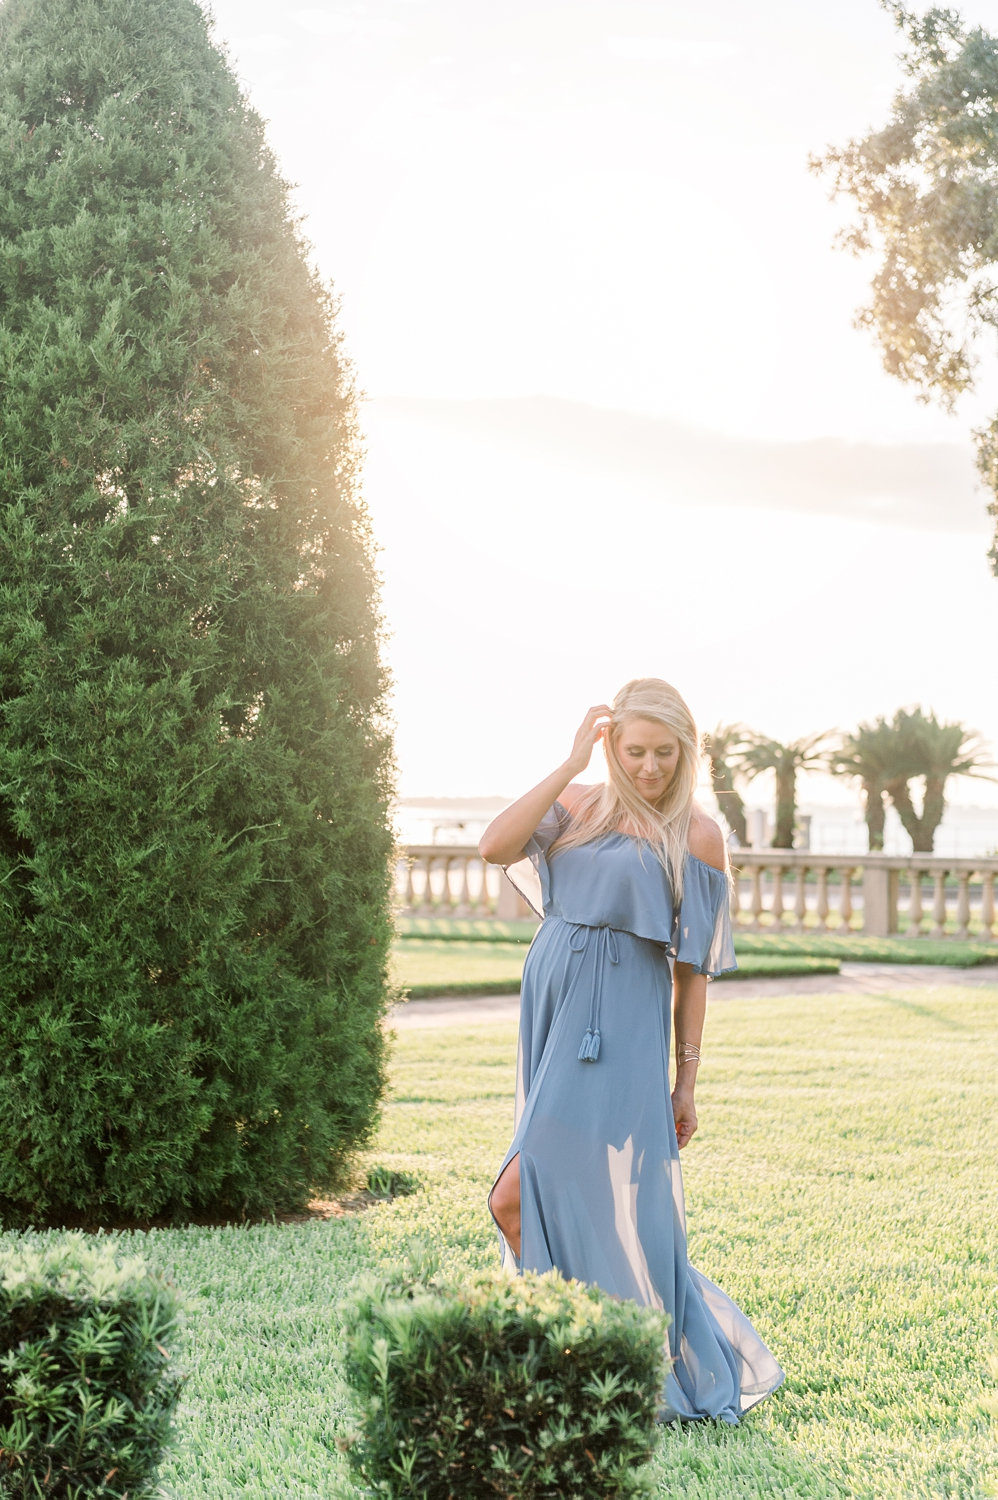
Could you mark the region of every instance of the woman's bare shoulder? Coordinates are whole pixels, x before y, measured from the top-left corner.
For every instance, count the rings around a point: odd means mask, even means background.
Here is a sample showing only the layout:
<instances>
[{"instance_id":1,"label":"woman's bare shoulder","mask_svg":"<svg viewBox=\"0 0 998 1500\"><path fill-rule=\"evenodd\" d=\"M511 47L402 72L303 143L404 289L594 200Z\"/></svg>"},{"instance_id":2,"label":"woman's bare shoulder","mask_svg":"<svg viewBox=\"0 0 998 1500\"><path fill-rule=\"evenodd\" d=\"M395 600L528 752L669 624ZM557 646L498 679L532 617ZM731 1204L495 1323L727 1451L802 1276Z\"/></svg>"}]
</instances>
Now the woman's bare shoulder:
<instances>
[{"instance_id":1,"label":"woman's bare shoulder","mask_svg":"<svg viewBox=\"0 0 998 1500\"><path fill-rule=\"evenodd\" d=\"M590 786L573 782L566 787L557 799L566 810L571 811L581 796L590 790Z\"/></svg>"},{"instance_id":2,"label":"woman's bare shoulder","mask_svg":"<svg viewBox=\"0 0 998 1500\"><path fill-rule=\"evenodd\" d=\"M722 871L727 868L727 851L724 836L716 820L703 811L700 807L694 804L688 838L689 851L698 859Z\"/></svg>"}]
</instances>

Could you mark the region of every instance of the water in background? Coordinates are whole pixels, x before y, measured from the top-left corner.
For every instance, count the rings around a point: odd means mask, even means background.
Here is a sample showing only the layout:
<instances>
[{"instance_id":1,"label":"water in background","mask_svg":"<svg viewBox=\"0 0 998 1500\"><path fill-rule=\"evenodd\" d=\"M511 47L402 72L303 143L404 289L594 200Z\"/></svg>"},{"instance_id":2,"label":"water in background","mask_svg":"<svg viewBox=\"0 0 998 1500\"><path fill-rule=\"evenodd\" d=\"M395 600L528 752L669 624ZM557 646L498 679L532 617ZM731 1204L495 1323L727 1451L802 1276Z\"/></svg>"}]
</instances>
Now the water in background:
<instances>
[{"instance_id":1,"label":"water in background","mask_svg":"<svg viewBox=\"0 0 998 1500\"><path fill-rule=\"evenodd\" d=\"M998 807L949 806L936 833L933 852L939 856L968 858L989 855L998 857ZM800 812L811 817L809 846L815 853L866 853L868 848L867 829L861 813L848 807L811 806L804 803ZM890 855L906 855L911 853L911 841L892 807L888 811L885 825L884 852Z\"/></svg>"},{"instance_id":2,"label":"water in background","mask_svg":"<svg viewBox=\"0 0 998 1500\"><path fill-rule=\"evenodd\" d=\"M406 844L476 845L489 821L508 804L508 798L467 798L403 799L396 805L395 818L399 841ZM998 808L957 805L949 805L935 837L935 854L963 858L998 854ZM803 800L799 808L802 819L810 819L809 847L818 854L861 854L867 852L867 831L858 806L811 804ZM910 854L912 844L893 809L888 810L885 832L885 854ZM768 815L760 809L755 812L764 819Z\"/></svg>"},{"instance_id":3,"label":"water in background","mask_svg":"<svg viewBox=\"0 0 998 1500\"><path fill-rule=\"evenodd\" d=\"M513 799L494 797L462 800L456 798L402 799L395 806L395 823L399 842L409 844L444 844L475 845L488 824Z\"/></svg>"}]
</instances>

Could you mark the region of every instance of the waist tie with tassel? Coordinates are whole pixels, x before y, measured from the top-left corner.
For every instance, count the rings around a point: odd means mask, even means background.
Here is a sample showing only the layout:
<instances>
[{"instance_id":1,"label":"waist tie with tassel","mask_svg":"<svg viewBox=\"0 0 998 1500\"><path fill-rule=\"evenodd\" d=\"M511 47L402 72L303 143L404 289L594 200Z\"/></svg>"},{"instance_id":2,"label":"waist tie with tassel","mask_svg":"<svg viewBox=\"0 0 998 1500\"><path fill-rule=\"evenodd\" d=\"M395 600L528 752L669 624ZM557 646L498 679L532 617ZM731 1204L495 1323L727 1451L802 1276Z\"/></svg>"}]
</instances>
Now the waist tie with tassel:
<instances>
[{"instance_id":1,"label":"waist tie with tassel","mask_svg":"<svg viewBox=\"0 0 998 1500\"><path fill-rule=\"evenodd\" d=\"M575 924L569 939L569 945L573 952L586 953L593 947L594 970L591 983L589 1021L578 1055L579 1061L595 1063L598 1059L601 1041L600 1024L600 1010L604 967L606 962L616 965L619 961L618 945L614 929L606 926L590 926Z\"/></svg>"}]
</instances>

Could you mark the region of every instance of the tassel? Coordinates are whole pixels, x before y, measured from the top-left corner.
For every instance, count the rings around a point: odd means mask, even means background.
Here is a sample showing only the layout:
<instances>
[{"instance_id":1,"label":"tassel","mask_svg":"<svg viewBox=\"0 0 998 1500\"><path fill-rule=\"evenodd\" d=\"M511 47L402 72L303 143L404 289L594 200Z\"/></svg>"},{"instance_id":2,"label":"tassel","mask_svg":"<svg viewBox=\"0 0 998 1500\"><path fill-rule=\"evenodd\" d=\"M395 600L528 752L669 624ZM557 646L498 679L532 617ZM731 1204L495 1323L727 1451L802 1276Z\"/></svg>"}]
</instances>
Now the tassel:
<instances>
[{"instance_id":1,"label":"tassel","mask_svg":"<svg viewBox=\"0 0 998 1500\"><path fill-rule=\"evenodd\" d=\"M599 1054L601 1037L599 1031L588 1028L583 1039L578 1055L578 1060L586 1062L596 1062Z\"/></svg>"}]
</instances>

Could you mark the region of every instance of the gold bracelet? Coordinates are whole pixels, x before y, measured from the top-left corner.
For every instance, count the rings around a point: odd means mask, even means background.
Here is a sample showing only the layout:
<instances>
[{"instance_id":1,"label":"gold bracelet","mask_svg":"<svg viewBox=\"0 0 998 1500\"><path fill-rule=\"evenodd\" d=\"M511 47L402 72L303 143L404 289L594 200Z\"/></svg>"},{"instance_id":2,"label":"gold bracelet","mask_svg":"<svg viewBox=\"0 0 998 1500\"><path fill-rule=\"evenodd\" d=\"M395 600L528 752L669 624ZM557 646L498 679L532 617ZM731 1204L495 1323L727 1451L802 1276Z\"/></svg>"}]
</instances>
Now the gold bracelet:
<instances>
[{"instance_id":1,"label":"gold bracelet","mask_svg":"<svg viewBox=\"0 0 998 1500\"><path fill-rule=\"evenodd\" d=\"M677 1065L680 1066L688 1062L700 1063L701 1059L700 1045L686 1042L677 1042Z\"/></svg>"}]
</instances>

